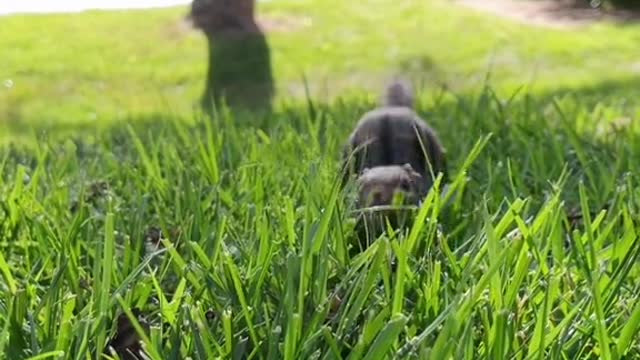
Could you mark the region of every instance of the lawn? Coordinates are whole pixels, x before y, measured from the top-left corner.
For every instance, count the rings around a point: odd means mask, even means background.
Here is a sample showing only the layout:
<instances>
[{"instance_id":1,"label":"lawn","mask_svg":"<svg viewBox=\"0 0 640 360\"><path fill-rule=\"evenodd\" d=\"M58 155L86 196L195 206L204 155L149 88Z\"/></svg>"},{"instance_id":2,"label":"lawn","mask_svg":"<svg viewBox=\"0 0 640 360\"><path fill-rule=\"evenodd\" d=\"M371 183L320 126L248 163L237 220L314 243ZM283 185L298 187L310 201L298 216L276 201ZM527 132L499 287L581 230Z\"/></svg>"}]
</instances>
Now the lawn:
<instances>
[{"instance_id":1,"label":"lawn","mask_svg":"<svg viewBox=\"0 0 640 360\"><path fill-rule=\"evenodd\" d=\"M449 1L397 1L393 7L386 0L372 0L353 2L330 0L320 2L280 0L259 3L259 14L268 31L280 100L304 97L302 76L309 78L315 100L327 102L336 96L377 90L391 72L402 71L429 89L445 86L459 93L476 90L483 85L486 73L491 71L493 87L504 96L526 83L535 92L599 85L606 81L634 81L640 71L637 44L640 38L637 25L618 26L602 24L584 30L564 31L528 27L470 10ZM0 77L4 86L0 87L0 125L14 135L36 126L74 127L79 124L91 127L153 112L184 114L188 117L204 87L206 67L206 42L203 35L183 22L187 9L180 7L156 10L94 12L66 15L31 15L0 18Z\"/></svg>"},{"instance_id":2,"label":"lawn","mask_svg":"<svg viewBox=\"0 0 640 360\"><path fill-rule=\"evenodd\" d=\"M640 279L638 230L640 141L637 119L640 115L639 26L600 24L584 29L558 30L529 27L469 10L447 1L302 1L285 0L259 3L266 23L283 22L269 33L280 104L272 113L260 116L223 110L211 119L193 110L204 85L206 43L201 35L178 24L186 8L65 15L15 16L0 18L0 77L0 123L4 145L0 153L0 350L11 359L94 359L115 332L117 316L140 308L149 327L145 341L148 354L155 359L388 359L627 359L640 357ZM418 110L438 131L448 151L452 180L447 198L432 191L409 229L380 237L368 250L354 254L352 203L336 186L340 148L358 117L373 106L386 76L399 68L423 83ZM309 78L313 95L305 100L301 76Z\"/></svg>"}]
</instances>

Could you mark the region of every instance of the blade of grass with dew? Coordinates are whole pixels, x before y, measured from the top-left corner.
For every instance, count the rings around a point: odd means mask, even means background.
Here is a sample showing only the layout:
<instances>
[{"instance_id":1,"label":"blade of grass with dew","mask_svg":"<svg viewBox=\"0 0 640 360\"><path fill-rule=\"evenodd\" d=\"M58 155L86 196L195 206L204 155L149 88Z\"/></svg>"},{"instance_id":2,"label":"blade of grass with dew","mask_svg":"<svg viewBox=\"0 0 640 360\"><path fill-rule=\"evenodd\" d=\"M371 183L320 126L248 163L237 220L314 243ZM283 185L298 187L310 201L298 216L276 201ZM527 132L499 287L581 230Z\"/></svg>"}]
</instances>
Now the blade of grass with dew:
<instances>
[{"instance_id":1,"label":"blade of grass with dew","mask_svg":"<svg viewBox=\"0 0 640 360\"><path fill-rule=\"evenodd\" d=\"M195 289L197 293L200 291L203 285L202 284L189 269L186 262L182 256L177 252L173 244L169 241L165 239L161 239L161 243L162 243L169 253L174 264L174 268L179 275L186 278Z\"/></svg>"},{"instance_id":2,"label":"blade of grass with dew","mask_svg":"<svg viewBox=\"0 0 640 360\"><path fill-rule=\"evenodd\" d=\"M2 272L3 277L9 289L11 295L15 295L17 291L17 284L12 274L8 264L5 259L1 251L0 254L0 272Z\"/></svg>"},{"instance_id":3,"label":"blade of grass with dew","mask_svg":"<svg viewBox=\"0 0 640 360\"><path fill-rule=\"evenodd\" d=\"M176 302L169 302L166 297L163 291L161 286L155 276L152 275L151 278L152 283L154 286L156 294L158 298L160 309L163 319L165 319L170 323L175 323L180 302L180 299L184 291L186 279L185 278L181 278L174 295L175 296L174 301Z\"/></svg>"},{"instance_id":4,"label":"blade of grass with dew","mask_svg":"<svg viewBox=\"0 0 640 360\"><path fill-rule=\"evenodd\" d=\"M401 315L405 298L405 275L407 264L406 245L398 245L398 243L394 241L391 245L397 258L396 276L396 280L393 298L392 309L392 316L395 317Z\"/></svg>"},{"instance_id":5,"label":"blade of grass with dew","mask_svg":"<svg viewBox=\"0 0 640 360\"><path fill-rule=\"evenodd\" d=\"M362 287L364 283L364 280L367 276L364 271L359 271L357 272L352 270L341 280L341 284L335 287L338 289L345 289L346 291L343 295L344 299L339 306L343 309L345 315L339 317L336 335L338 337L342 337L349 332L350 328L347 324L353 324L356 320L356 319L346 315L356 315L357 313L354 303L358 300L358 296L355 294L359 294L363 291ZM357 269L361 270L367 268L365 267ZM349 284L348 287L343 284Z\"/></svg>"},{"instance_id":6,"label":"blade of grass with dew","mask_svg":"<svg viewBox=\"0 0 640 360\"><path fill-rule=\"evenodd\" d=\"M570 312L566 314L564 318L554 327L549 331L544 338L544 344L552 344L561 334L564 331L571 325L575 318L583 309L579 306L574 306ZM586 300L581 302L586 304Z\"/></svg>"},{"instance_id":7,"label":"blade of grass with dew","mask_svg":"<svg viewBox=\"0 0 640 360\"><path fill-rule=\"evenodd\" d=\"M550 291L551 287L548 283L546 286L542 303L538 306L538 311L535 317L535 329L528 350L527 358L532 358L537 355L538 360L544 359L546 345L545 342L545 332L548 326L549 319L548 318L550 307Z\"/></svg>"},{"instance_id":8,"label":"blade of grass with dew","mask_svg":"<svg viewBox=\"0 0 640 360\"><path fill-rule=\"evenodd\" d=\"M489 264L491 266L498 253L498 249L500 248L499 240L491 224L490 220L487 219L484 232L487 237L487 248ZM503 305L501 292L502 282L500 271L497 271L490 281L489 290L491 302L492 302L496 309L501 309Z\"/></svg>"},{"instance_id":9,"label":"blade of grass with dew","mask_svg":"<svg viewBox=\"0 0 640 360\"><path fill-rule=\"evenodd\" d=\"M48 336L55 336L56 332L60 330L60 313L62 306L60 305L64 302L62 291L62 279L66 270L66 263L63 264L58 266L50 285L45 294L40 300L33 312L40 315L41 322L40 327L47 330L42 331Z\"/></svg>"},{"instance_id":10,"label":"blade of grass with dew","mask_svg":"<svg viewBox=\"0 0 640 360\"><path fill-rule=\"evenodd\" d=\"M202 358L212 359L216 356L212 349L215 346L217 354L221 354L222 350L211 336L209 329L206 328L200 316L196 312L189 308L190 311L186 311L186 315L191 332L193 335L193 340L195 349L194 353L197 354L197 358ZM214 346L211 346L213 342Z\"/></svg>"},{"instance_id":11,"label":"blade of grass with dew","mask_svg":"<svg viewBox=\"0 0 640 360\"><path fill-rule=\"evenodd\" d=\"M224 340L225 356L230 356L233 352L234 340L233 336L232 313L230 309L224 309L221 315L223 328Z\"/></svg>"},{"instance_id":12,"label":"blade of grass with dew","mask_svg":"<svg viewBox=\"0 0 640 360\"><path fill-rule=\"evenodd\" d=\"M287 196L284 201L285 215L284 220L285 218L285 224L288 243L290 249L294 249L297 242L295 231L295 213L292 200Z\"/></svg>"},{"instance_id":13,"label":"blade of grass with dew","mask_svg":"<svg viewBox=\"0 0 640 360\"><path fill-rule=\"evenodd\" d=\"M430 191L426 198L423 202L419 211L414 221L408 236L406 240L406 249L407 253L411 253L415 246L417 239L418 235L424 226L427 215L431 210L432 215L435 211L434 209L435 205L435 197L437 196L436 191ZM434 189L439 189L442 180L442 176L439 176L436 180L434 184Z\"/></svg>"},{"instance_id":14,"label":"blade of grass with dew","mask_svg":"<svg viewBox=\"0 0 640 360\"><path fill-rule=\"evenodd\" d=\"M37 356L30 357L24 360L39 360L51 358L56 358L56 359L65 355L64 351L59 351L55 350L57 351L51 351L36 355Z\"/></svg>"},{"instance_id":15,"label":"blade of grass with dew","mask_svg":"<svg viewBox=\"0 0 640 360\"><path fill-rule=\"evenodd\" d=\"M151 356L152 360L159 360L163 358L158 352L149 338L133 313L129 307L120 296L117 296L117 300L123 311L126 315L129 321L134 328L137 335L141 338L143 342L146 346L145 349Z\"/></svg>"},{"instance_id":16,"label":"blade of grass with dew","mask_svg":"<svg viewBox=\"0 0 640 360\"><path fill-rule=\"evenodd\" d=\"M598 260L595 247L597 242L592 233L592 225L590 217L588 214L589 210L587 201L588 197L585 190L584 186L580 183L579 191L581 207L585 221L585 225L589 248L589 257L592 269L589 280L590 282L596 319L595 326L598 341L603 359L607 360L611 360L610 345L610 338L608 334L602 303L602 295L599 284L600 282L600 276L597 270L598 266Z\"/></svg>"},{"instance_id":17,"label":"blade of grass with dew","mask_svg":"<svg viewBox=\"0 0 640 360\"><path fill-rule=\"evenodd\" d=\"M211 123L205 120L205 135L206 133L205 143L198 141L198 145L201 162L205 170L209 181L213 184L218 184L220 177L220 172L218 164L218 158L217 143L212 128Z\"/></svg>"},{"instance_id":18,"label":"blade of grass with dew","mask_svg":"<svg viewBox=\"0 0 640 360\"><path fill-rule=\"evenodd\" d=\"M212 262L204 251L197 242L191 241L190 240L188 244L190 248L193 251L201 265L203 266L205 270L211 270L212 268ZM215 261L215 259L212 260Z\"/></svg>"},{"instance_id":19,"label":"blade of grass with dew","mask_svg":"<svg viewBox=\"0 0 640 360\"><path fill-rule=\"evenodd\" d=\"M73 321L74 316L73 312L76 305L76 297L71 297L66 300L63 306L62 314L60 320L60 329L57 335L56 344L55 350L65 351L69 351L69 344L71 341Z\"/></svg>"},{"instance_id":20,"label":"blade of grass with dew","mask_svg":"<svg viewBox=\"0 0 640 360\"><path fill-rule=\"evenodd\" d=\"M568 136L568 140L576 154L586 173L589 180L589 183L594 185L597 184L597 177L594 175L589 166L588 156L585 152L585 150L580 140L579 136L572 123L568 119L565 113L562 109L560 104L554 99L552 99L551 103L554 107L556 111L559 115L559 118L565 129Z\"/></svg>"},{"instance_id":21,"label":"blade of grass with dew","mask_svg":"<svg viewBox=\"0 0 640 360\"><path fill-rule=\"evenodd\" d=\"M297 293L296 280L300 281L301 280L296 278L299 273L300 261L299 257L293 253L289 253L286 258L287 266L285 290L286 297L283 302L283 307L285 310L286 317L284 321L286 321L286 331L284 337L284 358L293 358L295 351L300 319L300 318L297 314L296 303L297 297L292 296Z\"/></svg>"},{"instance_id":22,"label":"blade of grass with dew","mask_svg":"<svg viewBox=\"0 0 640 360\"><path fill-rule=\"evenodd\" d=\"M531 262L531 258L529 254L529 247L527 241L521 240L515 240L519 243L515 245L519 250L519 254L515 266L515 270L507 286L504 296L504 304L505 308L510 308L514 305L519 292L528 272Z\"/></svg>"},{"instance_id":23,"label":"blade of grass with dew","mask_svg":"<svg viewBox=\"0 0 640 360\"><path fill-rule=\"evenodd\" d=\"M96 263L101 264L96 268L100 273L100 280L98 288L96 290L97 312L102 322L106 320L109 302L109 297L113 267L115 241L114 214L108 211L105 221L104 232L105 230L103 248L98 254L100 257L95 259ZM105 344L105 331L98 331L97 346L101 349Z\"/></svg>"},{"instance_id":24,"label":"blade of grass with dew","mask_svg":"<svg viewBox=\"0 0 640 360\"><path fill-rule=\"evenodd\" d=\"M460 211L462 208L462 204L463 198L462 193L466 185L466 178L468 170L477 159L487 144L492 135L493 134L488 134L481 139L477 140L460 167L457 176L450 182L449 187L442 197L440 201L443 204L449 204L452 199L454 200L453 205L453 210ZM442 184L443 187L448 184Z\"/></svg>"},{"instance_id":25,"label":"blade of grass with dew","mask_svg":"<svg viewBox=\"0 0 640 360\"><path fill-rule=\"evenodd\" d=\"M154 257L167 251L165 250L158 250L148 256L130 272L127 276L114 291L110 297L109 304L109 308L115 305L117 301L116 299L116 295L120 295L144 272L144 270L148 268L150 263Z\"/></svg>"},{"instance_id":26,"label":"blade of grass with dew","mask_svg":"<svg viewBox=\"0 0 640 360\"><path fill-rule=\"evenodd\" d=\"M610 282L605 286L604 293L606 294L606 298L604 302L604 307L607 312L614 306L620 292L625 285L625 281L637 264L637 262L640 257L640 244L637 240L637 236L633 227L633 221L625 217L625 232L622 238L618 242L622 244L629 243L631 247L627 248L623 245L622 245L625 249L624 257L622 259L618 258L618 264L612 273ZM615 260L613 262L615 265Z\"/></svg>"},{"instance_id":27,"label":"blade of grass with dew","mask_svg":"<svg viewBox=\"0 0 640 360\"><path fill-rule=\"evenodd\" d=\"M358 314L362 313L365 302L376 285L376 280L380 272L380 269L386 256L387 244L388 243L386 239L381 239L382 242L378 244L376 253L366 273L366 278L357 285L359 290L355 299L352 303L348 304L348 310L344 318L346 322L340 326L341 330L352 328L356 320Z\"/></svg>"},{"instance_id":28,"label":"blade of grass with dew","mask_svg":"<svg viewBox=\"0 0 640 360\"><path fill-rule=\"evenodd\" d=\"M78 240L83 227L87 226L90 220L86 219L79 215L73 217L71 225L62 239L62 245L61 257L64 256L69 265L67 267L65 274L75 293L80 293L79 282L80 273L79 275L80 263L79 257L80 252L79 248L81 244Z\"/></svg>"},{"instance_id":29,"label":"blade of grass with dew","mask_svg":"<svg viewBox=\"0 0 640 360\"><path fill-rule=\"evenodd\" d=\"M508 311L504 310L498 310L494 317L491 328L491 332L489 345L490 349L491 357L497 359L503 359L507 357L508 348L511 339L508 333L507 327L509 315Z\"/></svg>"},{"instance_id":30,"label":"blade of grass with dew","mask_svg":"<svg viewBox=\"0 0 640 360\"><path fill-rule=\"evenodd\" d=\"M441 359L448 358L447 354L449 354L452 347L451 340L454 336L454 333L460 325L458 321L458 318L455 314L454 316L448 317L444 323L444 325L440 331L434 342L429 354L429 359Z\"/></svg>"},{"instance_id":31,"label":"blade of grass with dew","mask_svg":"<svg viewBox=\"0 0 640 360\"><path fill-rule=\"evenodd\" d=\"M324 333L327 326L321 326L320 328L309 336L307 338L302 344L300 348L300 353L302 358L306 358L316 351L324 336ZM272 354L268 359L274 358L276 356Z\"/></svg>"},{"instance_id":32,"label":"blade of grass with dew","mask_svg":"<svg viewBox=\"0 0 640 360\"><path fill-rule=\"evenodd\" d=\"M244 290L238 269L233 260L229 254L223 254L223 258L228 271L231 276L236 294L240 302L250 336L252 343L253 341L254 346L258 347L260 342L253 324L252 317L253 312L249 306L245 296Z\"/></svg>"},{"instance_id":33,"label":"blade of grass with dew","mask_svg":"<svg viewBox=\"0 0 640 360\"><path fill-rule=\"evenodd\" d=\"M499 220L497 225L490 227L494 237L499 238L505 235L508 228L515 219L516 214L519 214L525 203L522 199L516 199L509 207L501 219ZM465 268L464 272L462 273L462 277L464 278L473 277L470 273L471 269L476 269L482 261L484 261L488 249L488 245L485 241L478 249ZM502 257L510 254L509 248L505 249L503 248L500 252L501 256L495 256L497 262L499 257L501 263L506 260ZM495 264L490 264L490 269L493 269ZM485 279L486 271L481 279ZM483 217L487 218L486 212ZM490 220L484 219L485 223ZM484 237L487 237L486 232ZM464 285L464 282L459 283ZM477 244L481 244L478 241Z\"/></svg>"},{"instance_id":34,"label":"blade of grass with dew","mask_svg":"<svg viewBox=\"0 0 640 360\"><path fill-rule=\"evenodd\" d=\"M341 360L342 358L336 339L333 335L328 327L323 327L323 334L324 338L327 343L329 348L329 352L327 352L323 358L323 360L333 359L337 359Z\"/></svg>"},{"instance_id":35,"label":"blade of grass with dew","mask_svg":"<svg viewBox=\"0 0 640 360\"><path fill-rule=\"evenodd\" d=\"M441 288L442 282L443 271L442 270L442 263L440 260L436 260L432 266L432 271L430 271L428 282L422 286L422 290L425 295L424 300L425 309L430 310L435 314L440 313L440 305L442 301L440 295L443 289Z\"/></svg>"},{"instance_id":36,"label":"blade of grass with dew","mask_svg":"<svg viewBox=\"0 0 640 360\"><path fill-rule=\"evenodd\" d=\"M449 336L455 336L457 333L462 320L467 319L471 313L472 307L487 287L493 274L501 268L511 249L507 248L502 250L496 258L496 261L483 274L471 289L466 292L468 295L464 296L464 300L459 303L454 314L450 315L440 333L434 343L432 355L436 359L444 358L447 352ZM465 294L460 294L461 298Z\"/></svg>"},{"instance_id":37,"label":"blade of grass with dew","mask_svg":"<svg viewBox=\"0 0 640 360\"><path fill-rule=\"evenodd\" d=\"M161 176L161 172L159 168L147 151L136 131L132 128L130 124L127 124L127 130L129 131L130 137L139 154L141 158L142 164L144 168L149 176L149 180L154 184L163 196L166 196L166 184ZM150 185L148 181L147 186Z\"/></svg>"},{"instance_id":38,"label":"blade of grass with dew","mask_svg":"<svg viewBox=\"0 0 640 360\"><path fill-rule=\"evenodd\" d=\"M13 302L10 297L7 302L8 313L4 315L1 319L3 320L3 327L0 333L0 352L4 354L7 350L4 347L8 345L11 334L10 333L11 320L12 316Z\"/></svg>"},{"instance_id":39,"label":"blade of grass with dew","mask_svg":"<svg viewBox=\"0 0 640 360\"><path fill-rule=\"evenodd\" d=\"M18 165L15 178L13 188L9 194L6 202L9 212L9 223L12 227L16 226L22 214L22 212L19 206L20 200L23 195L24 187L24 178L26 175L26 170L24 166Z\"/></svg>"},{"instance_id":40,"label":"blade of grass with dew","mask_svg":"<svg viewBox=\"0 0 640 360\"><path fill-rule=\"evenodd\" d=\"M90 332L92 328L91 324L88 322L80 322L80 326L75 329L78 334L78 338L81 340L77 342L74 352L71 353L75 355L75 360L85 359L92 357L88 353L89 340Z\"/></svg>"},{"instance_id":41,"label":"blade of grass with dew","mask_svg":"<svg viewBox=\"0 0 640 360\"><path fill-rule=\"evenodd\" d=\"M376 337L381 331L386 324L385 320L389 318L390 312L388 308L386 308L381 311L372 319L365 324L363 328L362 335L358 341L358 342L350 354L348 359L350 360L362 358L363 353L372 343Z\"/></svg>"},{"instance_id":42,"label":"blade of grass with dew","mask_svg":"<svg viewBox=\"0 0 640 360\"><path fill-rule=\"evenodd\" d=\"M392 351L392 344L396 341L398 336L399 336L408 320L408 318L400 313L396 315L392 315L392 317L382 330L380 332L369 349L363 360L369 360L384 359L388 353Z\"/></svg>"},{"instance_id":43,"label":"blade of grass with dew","mask_svg":"<svg viewBox=\"0 0 640 360\"><path fill-rule=\"evenodd\" d=\"M638 332L640 328L640 301L636 301L635 307L626 323L622 329L616 343L617 351L619 355L625 356L629 352L629 347L637 336Z\"/></svg>"},{"instance_id":44,"label":"blade of grass with dew","mask_svg":"<svg viewBox=\"0 0 640 360\"><path fill-rule=\"evenodd\" d=\"M271 235L273 230L265 214L258 222L257 226L256 224L258 240L258 250L251 263L247 267L247 272L252 273L255 271L259 274L250 278L249 282L249 287L255 295L251 300L252 307L259 308L262 301L263 286L268 272L271 267L271 262L274 256L275 247L272 240Z\"/></svg>"}]
</instances>

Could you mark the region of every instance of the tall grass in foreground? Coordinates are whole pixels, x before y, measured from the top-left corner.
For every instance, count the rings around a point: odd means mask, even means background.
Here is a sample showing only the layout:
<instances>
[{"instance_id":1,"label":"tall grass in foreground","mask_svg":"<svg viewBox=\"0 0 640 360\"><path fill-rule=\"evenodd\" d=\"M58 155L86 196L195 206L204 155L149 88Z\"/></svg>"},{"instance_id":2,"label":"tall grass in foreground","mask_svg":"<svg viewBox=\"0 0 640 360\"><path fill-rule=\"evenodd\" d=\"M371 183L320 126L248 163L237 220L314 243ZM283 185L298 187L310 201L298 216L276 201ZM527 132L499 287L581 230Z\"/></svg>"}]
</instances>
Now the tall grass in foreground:
<instances>
[{"instance_id":1,"label":"tall grass in foreground","mask_svg":"<svg viewBox=\"0 0 640 360\"><path fill-rule=\"evenodd\" d=\"M640 357L639 244L637 240L639 193L638 175L633 171L640 160L640 146L636 124L616 132L607 120L623 115L638 116L638 108L622 108L608 102L589 109L575 99L544 101L523 95L504 101L487 89L473 99L444 94L426 106L429 121L438 129L448 149L453 175L452 198L443 198L433 191L418 215L419 221L406 232L383 236L365 251L351 258L349 247L355 243L349 203L336 188L339 148L356 119L371 103L352 99L326 107L316 104L286 109L256 126L227 112L192 126L166 118L148 126L123 126L93 137L85 134L59 141L39 141L35 151L7 147L0 159L0 352L13 359L94 359L114 333L114 317L138 307L147 315L151 330L144 336L147 352L152 359L243 359L425 359L616 359ZM150 227L160 227L165 235L158 242L148 241Z\"/></svg>"}]
</instances>

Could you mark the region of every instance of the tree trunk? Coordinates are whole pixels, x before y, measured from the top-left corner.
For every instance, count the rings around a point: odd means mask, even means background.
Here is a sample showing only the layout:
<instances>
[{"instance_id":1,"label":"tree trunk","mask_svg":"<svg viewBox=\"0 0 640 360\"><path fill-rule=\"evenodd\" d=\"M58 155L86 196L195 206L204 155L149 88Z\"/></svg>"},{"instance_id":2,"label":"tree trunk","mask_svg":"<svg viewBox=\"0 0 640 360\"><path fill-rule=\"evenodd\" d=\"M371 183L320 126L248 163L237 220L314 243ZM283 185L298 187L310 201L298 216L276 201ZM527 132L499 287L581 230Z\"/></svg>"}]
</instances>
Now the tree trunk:
<instances>
[{"instance_id":1,"label":"tree trunk","mask_svg":"<svg viewBox=\"0 0 640 360\"><path fill-rule=\"evenodd\" d=\"M229 33L239 33L260 31L255 20L255 0L193 0L190 15L196 26L207 34L216 35L229 35Z\"/></svg>"},{"instance_id":2,"label":"tree trunk","mask_svg":"<svg viewBox=\"0 0 640 360\"><path fill-rule=\"evenodd\" d=\"M232 107L244 107L254 109L270 108L273 95L273 82L271 70L270 52L266 38L257 23L255 17L255 0L193 0L190 16L195 26L203 31L208 40L209 54L208 72L206 82L206 87L202 103L206 110L211 110L212 105L219 105L222 100Z\"/></svg>"}]
</instances>

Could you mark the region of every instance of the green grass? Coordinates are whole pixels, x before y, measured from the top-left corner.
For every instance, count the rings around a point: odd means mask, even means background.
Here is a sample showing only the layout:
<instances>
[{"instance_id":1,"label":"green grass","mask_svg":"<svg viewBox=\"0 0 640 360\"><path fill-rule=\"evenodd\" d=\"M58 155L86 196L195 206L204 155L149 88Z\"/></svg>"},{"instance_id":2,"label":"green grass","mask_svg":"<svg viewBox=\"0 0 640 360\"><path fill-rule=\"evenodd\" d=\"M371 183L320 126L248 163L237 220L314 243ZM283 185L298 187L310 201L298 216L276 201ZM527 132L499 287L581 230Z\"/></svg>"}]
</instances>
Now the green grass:
<instances>
[{"instance_id":1,"label":"green grass","mask_svg":"<svg viewBox=\"0 0 640 360\"><path fill-rule=\"evenodd\" d=\"M350 125L342 119L354 119L373 103L354 100L333 106L292 107L255 128L229 114L191 124L174 119L151 123L138 119L101 133L99 139L79 135L63 143L42 140L34 153L14 148L3 156L0 188L2 229L0 345L4 353L22 357L54 352L62 358L83 358L102 348L113 331L112 318L124 309L139 307L146 312L152 327L147 346L165 359L222 357L283 358L523 358L635 358L640 352L635 336L639 326L637 217L639 180L633 169L640 159L637 124L618 133L597 123L602 110L587 110L575 99L552 101L519 96L509 105L487 92L452 100L449 93L431 108L430 122L439 129L451 156L454 200L428 198L411 232L380 238L369 250L351 258L348 249L354 242L349 201L335 190L338 149ZM110 188L106 195L72 213L69 208L96 181L106 181ZM148 227L157 226L169 233L163 250L155 251L143 240ZM586 217L571 226L576 213Z\"/></svg>"},{"instance_id":2,"label":"green grass","mask_svg":"<svg viewBox=\"0 0 640 360\"><path fill-rule=\"evenodd\" d=\"M0 353L11 359L94 359L115 331L115 316L140 308L151 326L143 341L153 359L390 359L630 359L640 357L637 334L640 329L638 213L640 205L640 134L637 122L620 120L640 117L639 86L632 65L637 59L637 26L598 25L585 30L564 32L529 28L476 14L444 2L400 2L397 8L384 1L348 2L330 0L327 6L298 1L263 3L261 11L272 16L312 16L314 28L272 34L276 75L281 87L299 83L302 70L308 73L316 92L308 102L299 94L281 94L281 106L262 117L224 111L209 119L189 110L199 95L204 68L204 40L196 33L169 32L183 9L0 18L0 48L5 49L0 64L14 82L0 91L0 110L4 140L18 140L0 150ZM383 236L367 250L353 256L354 234L349 196L336 190L340 147L360 114L374 106L373 96L386 72L412 62L421 66L406 71L430 82L420 96L418 110L438 131L448 151L452 177L450 199L431 193L408 231ZM392 57L383 56L392 39L379 25L382 6L403 44ZM167 236L159 249L145 239L150 227L160 227ZM492 52L496 54L488 87L482 87ZM322 80L333 82L331 97L323 97ZM106 193L95 192L101 182L108 185ZM438 80L450 85L448 90L438 89Z\"/></svg>"},{"instance_id":3,"label":"green grass","mask_svg":"<svg viewBox=\"0 0 640 360\"><path fill-rule=\"evenodd\" d=\"M278 0L258 3L263 22L281 24L268 34L280 101L304 97L302 77L309 78L314 99L326 101L340 95L377 89L391 72L402 71L431 90L444 85L458 92L475 90L484 83L484 73L491 69L493 87L508 94L525 83L536 93L598 85L606 81L631 81L638 77L638 24L620 26L601 24L574 31L563 31L529 27L476 12L444 0L423 1L401 0L391 6L387 0L347 1ZM206 40L201 33L182 23L187 7L121 12L90 12L81 14L12 16L0 18L0 82L0 125L17 137L33 127L102 126L127 117L156 112L189 113L196 104L203 89L206 70Z\"/></svg>"}]
</instances>

